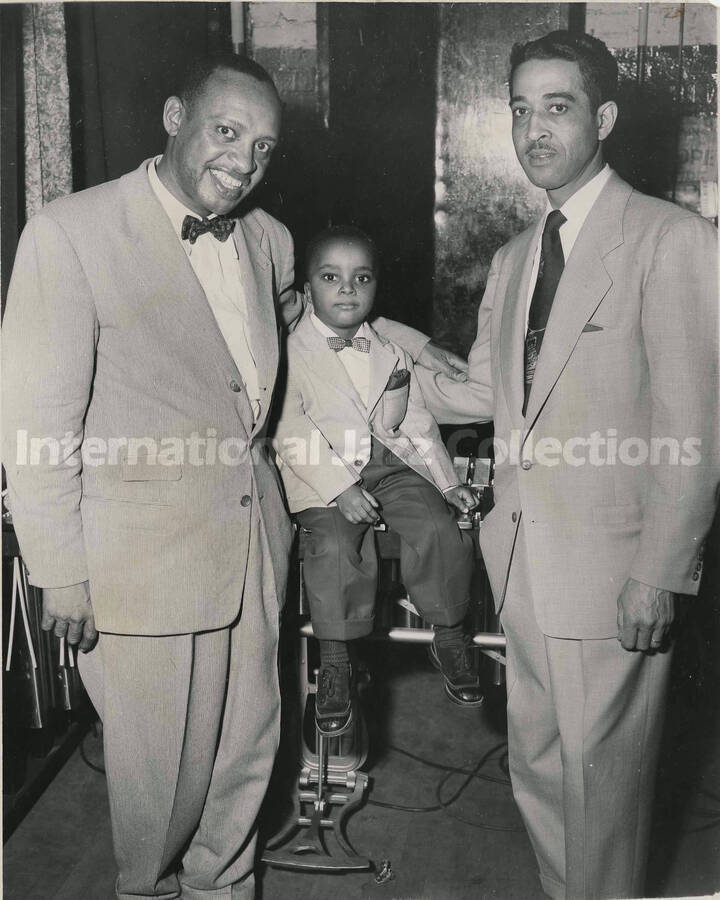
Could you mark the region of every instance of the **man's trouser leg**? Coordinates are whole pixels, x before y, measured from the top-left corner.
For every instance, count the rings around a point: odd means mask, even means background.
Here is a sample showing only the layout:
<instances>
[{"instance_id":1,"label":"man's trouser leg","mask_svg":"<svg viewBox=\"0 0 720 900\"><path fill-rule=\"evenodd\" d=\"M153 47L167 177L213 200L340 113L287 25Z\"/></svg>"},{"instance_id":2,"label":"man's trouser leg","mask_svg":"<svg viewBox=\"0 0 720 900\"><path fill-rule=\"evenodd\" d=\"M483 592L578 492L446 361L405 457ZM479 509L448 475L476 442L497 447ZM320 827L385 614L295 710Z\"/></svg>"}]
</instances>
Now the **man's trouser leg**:
<instances>
[{"instance_id":1,"label":"man's trouser leg","mask_svg":"<svg viewBox=\"0 0 720 900\"><path fill-rule=\"evenodd\" d=\"M510 766L514 794L534 847L545 892L558 899L642 897L656 766L671 653L644 654L624 651L615 638L604 640L572 640L547 637L540 632L535 617L521 526L516 546L501 620L507 636L508 682L508 719Z\"/></svg>"},{"instance_id":2,"label":"man's trouser leg","mask_svg":"<svg viewBox=\"0 0 720 900\"><path fill-rule=\"evenodd\" d=\"M230 628L197 634L165 637L142 637L101 634L98 647L81 660L81 675L104 724L105 756L115 852L119 870L117 889L119 898L182 897L252 897L257 814L268 784L279 737L279 698L277 672L278 604L272 586L250 567L241 616ZM176 872L183 850L181 888Z\"/></svg>"}]
</instances>

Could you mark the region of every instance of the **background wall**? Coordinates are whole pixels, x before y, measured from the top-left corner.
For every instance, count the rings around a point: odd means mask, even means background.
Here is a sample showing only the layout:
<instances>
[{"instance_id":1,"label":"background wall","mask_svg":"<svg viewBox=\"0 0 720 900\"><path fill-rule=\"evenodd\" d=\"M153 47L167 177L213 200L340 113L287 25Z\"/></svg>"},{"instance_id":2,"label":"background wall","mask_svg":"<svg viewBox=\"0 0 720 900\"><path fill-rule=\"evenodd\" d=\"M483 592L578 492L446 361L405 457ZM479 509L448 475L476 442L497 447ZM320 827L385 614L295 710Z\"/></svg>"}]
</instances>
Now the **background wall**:
<instances>
[{"instance_id":1,"label":"background wall","mask_svg":"<svg viewBox=\"0 0 720 900\"><path fill-rule=\"evenodd\" d=\"M608 148L611 161L630 182L645 192L670 199L710 218L717 217L717 10L708 3L667 4L655 3L638 6L627 4L589 3L586 12L586 30L607 43L618 60L621 86L621 114Z\"/></svg>"},{"instance_id":2,"label":"background wall","mask_svg":"<svg viewBox=\"0 0 720 900\"><path fill-rule=\"evenodd\" d=\"M327 109L327 59L324 5L313 3L260 2L244 4L245 14L247 52L272 74L284 103L283 131L267 180L256 195L257 202L287 225L293 234L299 255L310 235L327 223L332 192L326 189L333 168L328 146Z\"/></svg>"},{"instance_id":3,"label":"background wall","mask_svg":"<svg viewBox=\"0 0 720 900\"><path fill-rule=\"evenodd\" d=\"M274 75L286 105L283 140L258 201L288 225L295 236L300 281L304 249L311 234L331 223L353 223L371 233L381 249L383 268L377 308L424 329L431 329L433 254L432 216L438 10L435 4L357 3L250 3L248 11L248 50Z\"/></svg>"}]
</instances>

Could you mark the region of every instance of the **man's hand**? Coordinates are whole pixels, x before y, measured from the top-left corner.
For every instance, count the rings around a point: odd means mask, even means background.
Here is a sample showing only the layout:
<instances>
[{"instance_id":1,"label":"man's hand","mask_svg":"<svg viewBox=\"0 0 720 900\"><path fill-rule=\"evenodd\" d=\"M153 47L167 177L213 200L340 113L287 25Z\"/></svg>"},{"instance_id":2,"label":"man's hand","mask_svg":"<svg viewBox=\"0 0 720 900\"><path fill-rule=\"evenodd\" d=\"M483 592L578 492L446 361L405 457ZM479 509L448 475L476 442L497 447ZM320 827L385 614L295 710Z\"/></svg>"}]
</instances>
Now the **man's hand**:
<instances>
[{"instance_id":1,"label":"man's hand","mask_svg":"<svg viewBox=\"0 0 720 900\"><path fill-rule=\"evenodd\" d=\"M79 644L80 651L87 652L93 648L97 642L98 636L95 626L89 591L89 583L86 581L69 587L43 589L43 613L41 626L44 631L52 631L59 638L66 637L70 645Z\"/></svg>"},{"instance_id":2,"label":"man's hand","mask_svg":"<svg viewBox=\"0 0 720 900\"><path fill-rule=\"evenodd\" d=\"M624 649L646 651L650 649L656 650L660 648L675 615L675 595L669 591L649 586L630 578L626 583L618 599L618 639Z\"/></svg>"},{"instance_id":3,"label":"man's hand","mask_svg":"<svg viewBox=\"0 0 720 900\"><path fill-rule=\"evenodd\" d=\"M428 341L416 361L429 370L440 372L457 381L463 382L467 381L468 363L459 356Z\"/></svg>"},{"instance_id":4,"label":"man's hand","mask_svg":"<svg viewBox=\"0 0 720 900\"><path fill-rule=\"evenodd\" d=\"M302 294L292 289L285 292L279 299L279 308L284 325L289 328L293 325L297 325L303 311L304 307Z\"/></svg>"},{"instance_id":5,"label":"man's hand","mask_svg":"<svg viewBox=\"0 0 720 900\"><path fill-rule=\"evenodd\" d=\"M447 502L451 504L465 514L477 506L479 501L477 496L471 487L467 485L459 485L444 492L444 496Z\"/></svg>"},{"instance_id":6,"label":"man's hand","mask_svg":"<svg viewBox=\"0 0 720 900\"><path fill-rule=\"evenodd\" d=\"M375 498L358 484L354 484L335 498L336 504L341 513L349 522L357 524L362 523L374 524L380 520L377 511L379 504Z\"/></svg>"}]
</instances>

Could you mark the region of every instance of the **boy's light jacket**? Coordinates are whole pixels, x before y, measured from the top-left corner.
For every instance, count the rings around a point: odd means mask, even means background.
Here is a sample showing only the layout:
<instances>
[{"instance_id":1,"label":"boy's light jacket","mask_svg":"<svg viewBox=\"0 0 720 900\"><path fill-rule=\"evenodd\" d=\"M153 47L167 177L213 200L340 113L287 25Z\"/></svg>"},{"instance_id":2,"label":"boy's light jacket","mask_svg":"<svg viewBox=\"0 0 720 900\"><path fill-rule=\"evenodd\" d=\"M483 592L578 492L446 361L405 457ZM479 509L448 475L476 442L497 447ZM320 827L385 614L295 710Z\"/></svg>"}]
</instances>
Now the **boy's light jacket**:
<instances>
[{"instance_id":1,"label":"boy's light jacket","mask_svg":"<svg viewBox=\"0 0 720 900\"><path fill-rule=\"evenodd\" d=\"M371 373L368 406L361 399L336 352L329 347L326 338L314 327L307 312L287 341L288 365L287 386L274 438L282 476L291 513L308 508L330 506L338 495L354 484L361 482L363 468L370 458L371 435L375 437L409 466L442 491L459 483L435 421L426 408L408 353L372 330L369 364ZM387 389L391 374L404 369L410 372L409 386Z\"/></svg>"}]
</instances>

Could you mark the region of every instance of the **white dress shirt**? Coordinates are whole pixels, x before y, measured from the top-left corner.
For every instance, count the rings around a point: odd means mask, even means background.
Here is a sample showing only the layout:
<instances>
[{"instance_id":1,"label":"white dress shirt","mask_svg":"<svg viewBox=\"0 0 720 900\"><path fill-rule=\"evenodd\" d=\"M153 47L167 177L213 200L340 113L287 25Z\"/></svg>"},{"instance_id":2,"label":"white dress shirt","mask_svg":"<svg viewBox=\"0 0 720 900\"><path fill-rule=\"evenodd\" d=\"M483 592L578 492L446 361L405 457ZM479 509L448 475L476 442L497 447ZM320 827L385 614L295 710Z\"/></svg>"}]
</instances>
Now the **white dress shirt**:
<instances>
[{"instance_id":1,"label":"white dress shirt","mask_svg":"<svg viewBox=\"0 0 720 900\"><path fill-rule=\"evenodd\" d=\"M351 347L346 347L336 353L338 358L346 370L356 390L366 407L369 399L370 379L370 362L369 353L360 351ZM316 329L325 337L337 337L336 333L316 316L313 310L310 316L312 322ZM355 337L362 337L371 341L373 336L366 322L364 321L356 333Z\"/></svg>"},{"instance_id":2,"label":"white dress shirt","mask_svg":"<svg viewBox=\"0 0 720 900\"><path fill-rule=\"evenodd\" d=\"M602 170L568 199L559 209L567 220L559 229L565 263L567 263L578 236L591 209L611 175L612 171L606 163ZM541 252L541 241L542 233L547 217L553 209L548 200L535 252L526 305L526 332L530 306L536 283Z\"/></svg>"},{"instance_id":3,"label":"white dress shirt","mask_svg":"<svg viewBox=\"0 0 720 900\"><path fill-rule=\"evenodd\" d=\"M256 364L251 347L247 308L237 250L232 235L224 242L219 241L209 232L199 236L194 244L181 238L183 220L187 214L200 218L172 195L162 183L157 173L158 156L149 164L148 173L150 183L158 199L168 216L204 292L219 327L242 378L255 419L260 415L260 394Z\"/></svg>"}]
</instances>

